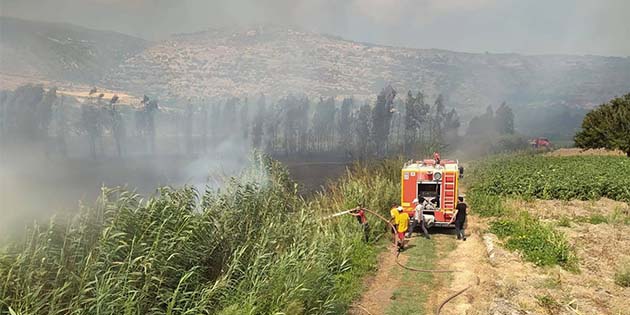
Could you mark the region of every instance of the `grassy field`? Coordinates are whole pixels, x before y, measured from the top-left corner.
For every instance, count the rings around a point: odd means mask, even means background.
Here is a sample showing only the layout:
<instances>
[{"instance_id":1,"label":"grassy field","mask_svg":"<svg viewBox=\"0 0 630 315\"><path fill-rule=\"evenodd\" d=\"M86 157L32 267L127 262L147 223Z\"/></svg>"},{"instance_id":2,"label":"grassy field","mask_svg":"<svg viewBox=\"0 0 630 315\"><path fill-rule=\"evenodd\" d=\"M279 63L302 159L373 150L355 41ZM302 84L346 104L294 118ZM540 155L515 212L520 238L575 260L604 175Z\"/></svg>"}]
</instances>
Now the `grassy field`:
<instances>
[{"instance_id":1,"label":"grassy field","mask_svg":"<svg viewBox=\"0 0 630 315\"><path fill-rule=\"evenodd\" d=\"M362 230L354 218L320 221L324 215L356 206L360 201L372 209L384 209L399 198L398 172L391 172L401 164L396 160L357 166L327 190L306 201L298 195L297 188L282 165L263 157L256 157L252 168L219 191L198 192L191 188L176 189L162 188L158 196L146 199L129 191L104 190L95 206L83 208L75 218L53 218L49 224L32 227L23 239L4 246L0 253L0 313L36 314L338 314L346 312L351 301L360 293L363 275L376 267L376 247L362 241ZM385 227L373 222L373 240Z\"/></svg>"}]
</instances>

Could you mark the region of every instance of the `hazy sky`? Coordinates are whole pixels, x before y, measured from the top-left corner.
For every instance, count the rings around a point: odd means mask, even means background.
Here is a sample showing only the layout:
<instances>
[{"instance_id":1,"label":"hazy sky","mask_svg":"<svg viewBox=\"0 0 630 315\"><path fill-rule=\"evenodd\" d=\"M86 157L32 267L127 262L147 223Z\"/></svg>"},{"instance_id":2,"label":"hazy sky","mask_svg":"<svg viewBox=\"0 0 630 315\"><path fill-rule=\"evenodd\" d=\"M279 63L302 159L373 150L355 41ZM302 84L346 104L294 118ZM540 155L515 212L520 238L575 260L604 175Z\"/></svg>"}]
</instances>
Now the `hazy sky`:
<instances>
[{"instance_id":1,"label":"hazy sky","mask_svg":"<svg viewBox=\"0 0 630 315\"><path fill-rule=\"evenodd\" d=\"M296 25L304 29L338 35L348 39L390 45L424 48L438 48L471 52L510 52L544 54L562 53L630 56L630 25L627 21L630 10L630 1L622 0L307 0L0 0L0 14L39 20L62 21L98 29L108 29L152 39L162 38L171 33L195 31L208 28L235 25L253 25L267 23Z\"/></svg>"}]
</instances>

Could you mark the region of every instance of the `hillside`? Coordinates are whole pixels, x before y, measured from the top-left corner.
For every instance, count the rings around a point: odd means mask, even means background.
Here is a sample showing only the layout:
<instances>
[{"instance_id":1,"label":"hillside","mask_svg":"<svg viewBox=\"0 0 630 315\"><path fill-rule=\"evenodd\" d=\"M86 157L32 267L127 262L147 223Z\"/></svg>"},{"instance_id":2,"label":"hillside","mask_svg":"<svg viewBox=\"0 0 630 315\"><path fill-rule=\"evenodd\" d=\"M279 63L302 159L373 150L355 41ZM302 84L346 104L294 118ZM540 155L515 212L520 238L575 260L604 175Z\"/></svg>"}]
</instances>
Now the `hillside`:
<instances>
[{"instance_id":1,"label":"hillside","mask_svg":"<svg viewBox=\"0 0 630 315\"><path fill-rule=\"evenodd\" d=\"M175 35L168 40L152 42L117 33L91 30L67 24L36 22L0 17L0 74L2 84L7 87L33 81L72 87L82 83L82 91L93 85L135 95L147 94L163 98L176 97L225 97L229 95L256 97L260 92L272 97L281 97L291 93L305 93L312 97L335 95L339 96L372 97L388 82L403 95L408 89L423 90L430 102L439 93L444 95L449 105L455 106L465 120L483 111L485 107L507 101L519 112L536 113L534 120L549 125L537 115L552 106L565 108L592 107L630 90L630 58L592 56L493 54L475 54L432 49L417 49L383 46L356 42L286 27L269 26L252 29L216 29L196 33Z\"/></svg>"},{"instance_id":2,"label":"hillside","mask_svg":"<svg viewBox=\"0 0 630 315\"><path fill-rule=\"evenodd\" d=\"M219 97L229 95L255 95L259 93L280 97L291 92L304 92L312 96L337 95L373 96L386 83L392 83L394 87L402 91L419 88L431 97L443 92L450 103L458 107L465 113L481 112L487 105L495 105L504 100L517 106L526 104L549 105L592 106L603 102L630 89L630 58L562 55L528 56L513 54L477 54L446 51L390 47L360 43L284 27L266 27L239 31L224 29L175 36L169 40L157 43L124 63L104 82L112 87L161 95Z\"/></svg>"},{"instance_id":3,"label":"hillside","mask_svg":"<svg viewBox=\"0 0 630 315\"><path fill-rule=\"evenodd\" d=\"M68 81L89 84L94 84L100 81L104 74L110 72L127 58L142 51L148 45L144 40L113 32L97 31L66 24L29 21L6 17L0 17L0 71L3 75L33 78L54 81Z\"/></svg>"}]
</instances>

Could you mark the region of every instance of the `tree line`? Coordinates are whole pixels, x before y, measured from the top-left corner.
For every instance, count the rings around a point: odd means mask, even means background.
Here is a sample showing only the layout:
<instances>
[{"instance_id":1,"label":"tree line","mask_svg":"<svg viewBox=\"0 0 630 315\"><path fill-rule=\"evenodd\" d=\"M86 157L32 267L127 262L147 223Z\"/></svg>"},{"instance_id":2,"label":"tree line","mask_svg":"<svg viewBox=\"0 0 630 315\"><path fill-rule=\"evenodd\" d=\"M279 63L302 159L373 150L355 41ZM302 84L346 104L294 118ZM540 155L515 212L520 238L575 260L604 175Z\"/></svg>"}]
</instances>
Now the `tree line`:
<instances>
[{"instance_id":1,"label":"tree line","mask_svg":"<svg viewBox=\"0 0 630 315\"><path fill-rule=\"evenodd\" d=\"M234 145L257 149L271 154L291 156L333 152L345 154L352 158L381 157L396 153L414 154L442 149L457 142L460 121L456 110L447 108L443 97L439 96L430 103L421 92L408 92L402 99L391 86L385 87L374 100L358 100L349 96L340 100L334 97L312 99L302 95L290 95L273 101L261 94L255 99L232 97L222 100L171 100L163 103L146 95L134 106L119 104L118 96L107 98L95 88L91 90L88 97L82 101L59 94L56 88L45 88L41 85L24 85L15 90L0 92L0 146L8 148L20 145L29 145L42 148L47 155L76 156L88 155L94 158L114 156L176 154L193 156L212 152Z\"/></svg>"},{"instance_id":2,"label":"tree line","mask_svg":"<svg viewBox=\"0 0 630 315\"><path fill-rule=\"evenodd\" d=\"M487 107L485 113L481 115L472 118L469 124L466 134L470 136L510 135L515 134L514 123L514 114L511 108L504 102L495 110L490 106Z\"/></svg>"}]
</instances>

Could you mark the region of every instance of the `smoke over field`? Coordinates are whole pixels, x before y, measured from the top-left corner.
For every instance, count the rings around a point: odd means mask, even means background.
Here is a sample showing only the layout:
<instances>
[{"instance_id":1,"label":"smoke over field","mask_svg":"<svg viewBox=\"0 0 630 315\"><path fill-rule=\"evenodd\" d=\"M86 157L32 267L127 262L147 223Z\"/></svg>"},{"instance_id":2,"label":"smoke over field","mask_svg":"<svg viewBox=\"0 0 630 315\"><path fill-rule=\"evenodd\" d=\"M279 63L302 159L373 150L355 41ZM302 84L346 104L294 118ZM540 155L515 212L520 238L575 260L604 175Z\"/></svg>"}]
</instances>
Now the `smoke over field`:
<instances>
[{"instance_id":1,"label":"smoke over field","mask_svg":"<svg viewBox=\"0 0 630 315\"><path fill-rule=\"evenodd\" d=\"M213 189L219 188L228 177L249 166L249 153L234 152L233 158L229 159L171 157L167 156L125 158L107 158L96 160L87 158L49 159L35 156L5 156L0 167L0 214L3 218L0 224L1 238L12 232L22 232L26 225L32 224L35 220L45 223L52 214L75 213L81 204L92 205L100 193L101 187L125 187L147 196L155 194L158 187L165 186L181 187L188 184L203 191L207 187Z\"/></svg>"},{"instance_id":2,"label":"smoke over field","mask_svg":"<svg viewBox=\"0 0 630 315\"><path fill-rule=\"evenodd\" d=\"M617 156L552 157L574 154L572 149L541 155L553 145L620 149L630 157L629 139L630 67L626 2L617 0L500 1L488 0L0 0L0 314L24 315L209 314L217 315L423 313L445 310L486 314L621 314L630 280L630 257L626 257L630 222L627 157ZM611 230L616 251L603 252ZM615 203L594 200L601 197L616 199ZM425 239L412 235L422 229Z\"/></svg>"}]
</instances>

